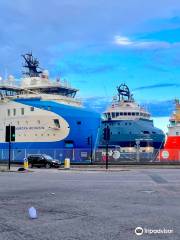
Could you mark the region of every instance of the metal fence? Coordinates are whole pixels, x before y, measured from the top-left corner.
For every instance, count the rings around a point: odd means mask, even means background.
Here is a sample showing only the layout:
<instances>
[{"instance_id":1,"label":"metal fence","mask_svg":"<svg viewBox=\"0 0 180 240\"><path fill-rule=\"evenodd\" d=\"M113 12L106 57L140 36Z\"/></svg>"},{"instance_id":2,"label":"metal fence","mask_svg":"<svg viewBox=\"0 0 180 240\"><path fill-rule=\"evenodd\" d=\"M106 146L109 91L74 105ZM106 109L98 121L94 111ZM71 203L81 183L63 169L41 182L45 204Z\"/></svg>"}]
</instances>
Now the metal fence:
<instances>
[{"instance_id":1,"label":"metal fence","mask_svg":"<svg viewBox=\"0 0 180 240\"><path fill-rule=\"evenodd\" d=\"M92 152L91 153L91 149L11 149L11 161L15 163L16 162L23 162L24 158L31 154L46 154L51 156L52 158L57 159L64 163L64 158L70 158L71 163L83 163L87 164L91 163L96 164L102 164L106 162L106 151L105 147L100 149L97 149ZM125 151L119 148L108 148L108 160L110 164L118 164L135 163L139 164L144 163L176 163L180 162L180 150L176 149L163 150L139 151L141 150L135 151ZM9 149L0 149L0 161L3 162L7 161L9 157Z\"/></svg>"}]
</instances>

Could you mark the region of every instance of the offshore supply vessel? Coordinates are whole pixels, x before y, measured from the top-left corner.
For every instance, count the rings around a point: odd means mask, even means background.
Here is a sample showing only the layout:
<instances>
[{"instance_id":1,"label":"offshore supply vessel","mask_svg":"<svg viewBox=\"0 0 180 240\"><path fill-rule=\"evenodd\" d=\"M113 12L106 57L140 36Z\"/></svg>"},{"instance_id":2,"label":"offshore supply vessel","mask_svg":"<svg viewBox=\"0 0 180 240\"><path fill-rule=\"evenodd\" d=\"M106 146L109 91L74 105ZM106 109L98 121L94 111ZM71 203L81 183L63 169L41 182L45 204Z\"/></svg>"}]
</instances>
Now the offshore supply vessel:
<instances>
[{"instance_id":1,"label":"offshore supply vessel","mask_svg":"<svg viewBox=\"0 0 180 240\"><path fill-rule=\"evenodd\" d=\"M175 102L175 110L169 120L168 131L166 142L165 141L164 147L160 152L158 156L158 160L163 161L180 161L180 103L178 99L176 99Z\"/></svg>"},{"instance_id":2,"label":"offshore supply vessel","mask_svg":"<svg viewBox=\"0 0 180 240\"><path fill-rule=\"evenodd\" d=\"M122 151L127 152L134 152L137 150L137 146L142 152L149 151L153 151L154 149L158 149L162 148L164 143L165 137L163 131L155 127L152 120L149 112L147 111L137 103L135 101L127 85L121 84L117 89L119 94L113 99L112 103L104 113L104 117L102 121L99 139L100 146L105 146L106 142L103 137L103 131L108 125L110 129L110 135L109 146L115 146L120 147Z\"/></svg>"},{"instance_id":3,"label":"offshore supply vessel","mask_svg":"<svg viewBox=\"0 0 180 240\"><path fill-rule=\"evenodd\" d=\"M48 71L39 67L39 61L33 57L32 53L22 55L24 59L24 70L22 80L19 86L16 84L13 76L9 76L7 80L1 80L0 83L0 153L0 159L7 159L8 150L8 145L5 141L5 130L7 125L15 126L16 132L15 142L11 143L11 146L13 150L13 160L22 160L24 156L30 153L37 153L41 152L52 155L57 159L63 160L64 151L68 150L72 150L73 154L71 161L81 161L81 152L85 155L84 151L90 148L87 141L87 138L91 138L92 148L95 145L97 136L98 129L100 125L100 114L85 108L79 100L75 98L76 94L78 90L72 87L66 82L59 79L55 81L50 80Z\"/></svg>"}]
</instances>

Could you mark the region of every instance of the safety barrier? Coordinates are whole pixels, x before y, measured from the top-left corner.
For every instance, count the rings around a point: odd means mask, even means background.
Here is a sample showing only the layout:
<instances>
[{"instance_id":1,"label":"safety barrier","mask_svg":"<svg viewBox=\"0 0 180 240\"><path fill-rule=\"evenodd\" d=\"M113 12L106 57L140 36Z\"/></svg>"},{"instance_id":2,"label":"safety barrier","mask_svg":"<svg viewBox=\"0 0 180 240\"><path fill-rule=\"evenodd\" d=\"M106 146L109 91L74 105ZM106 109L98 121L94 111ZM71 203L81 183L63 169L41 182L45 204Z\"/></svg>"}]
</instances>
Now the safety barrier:
<instances>
[{"instance_id":1,"label":"safety barrier","mask_svg":"<svg viewBox=\"0 0 180 240\"><path fill-rule=\"evenodd\" d=\"M86 164L101 164L105 163L106 159L106 149L104 148L93 150L92 154L90 149L11 149L11 162L17 163L19 162L23 163L24 159L28 157L31 154L46 154L50 156L54 159L60 160L63 164L66 158L70 159L71 164L75 163ZM110 164L127 163L163 163L180 162L180 149L165 149L163 150L155 149L152 151L126 151L119 148L108 148L108 160ZM4 162L8 161L9 153L9 149L0 149L0 162Z\"/></svg>"}]
</instances>

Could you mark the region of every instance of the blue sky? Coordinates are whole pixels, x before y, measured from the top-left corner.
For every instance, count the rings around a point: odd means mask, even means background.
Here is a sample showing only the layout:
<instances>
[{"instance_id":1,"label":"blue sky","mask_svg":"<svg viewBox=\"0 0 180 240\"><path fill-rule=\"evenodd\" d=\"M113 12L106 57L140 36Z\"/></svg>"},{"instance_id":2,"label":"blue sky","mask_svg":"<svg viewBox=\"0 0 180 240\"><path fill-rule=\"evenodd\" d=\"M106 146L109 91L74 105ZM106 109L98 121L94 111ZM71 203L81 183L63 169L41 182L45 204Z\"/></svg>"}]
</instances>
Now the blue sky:
<instances>
[{"instance_id":1,"label":"blue sky","mask_svg":"<svg viewBox=\"0 0 180 240\"><path fill-rule=\"evenodd\" d=\"M6 73L14 74L18 79L21 75L21 67L22 63L21 54L32 50L35 56L39 57L42 66L49 69L52 77L59 75L63 78L69 80L73 86L80 89L78 96L84 99L85 103L90 106L102 111L116 92L116 86L124 82L132 89L135 99L146 106L150 111L154 117L169 117L173 109L173 99L180 96L180 0L160 0L156 1L136 0L128 0L124 1L118 0L90 0L54 0L48 1L36 0L16 0L12 1L0 0L0 7L1 11L0 26L0 73L3 77Z\"/></svg>"}]
</instances>

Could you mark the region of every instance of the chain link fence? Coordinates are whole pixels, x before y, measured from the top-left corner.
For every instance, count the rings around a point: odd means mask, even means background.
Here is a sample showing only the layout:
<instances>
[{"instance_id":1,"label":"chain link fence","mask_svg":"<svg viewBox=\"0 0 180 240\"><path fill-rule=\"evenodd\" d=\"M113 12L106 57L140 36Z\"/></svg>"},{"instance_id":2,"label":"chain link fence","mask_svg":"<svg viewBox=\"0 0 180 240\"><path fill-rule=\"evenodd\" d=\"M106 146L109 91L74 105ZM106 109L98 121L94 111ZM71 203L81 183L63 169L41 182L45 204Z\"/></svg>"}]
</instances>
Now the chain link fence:
<instances>
[{"instance_id":1,"label":"chain link fence","mask_svg":"<svg viewBox=\"0 0 180 240\"><path fill-rule=\"evenodd\" d=\"M91 153L91 149L11 149L11 162L18 163L23 162L24 158L25 158L31 154L46 154L50 156L55 159L59 160L63 163L65 158L70 158L71 163L88 164L102 164L106 162L106 148L100 148L102 149L97 149L92 151ZM150 151L140 150L128 152L119 148L108 148L108 160L109 164L128 164L158 163L180 163L180 150L178 149L158 150L154 149ZM0 162L6 162L9 158L9 149L0 149Z\"/></svg>"}]
</instances>

